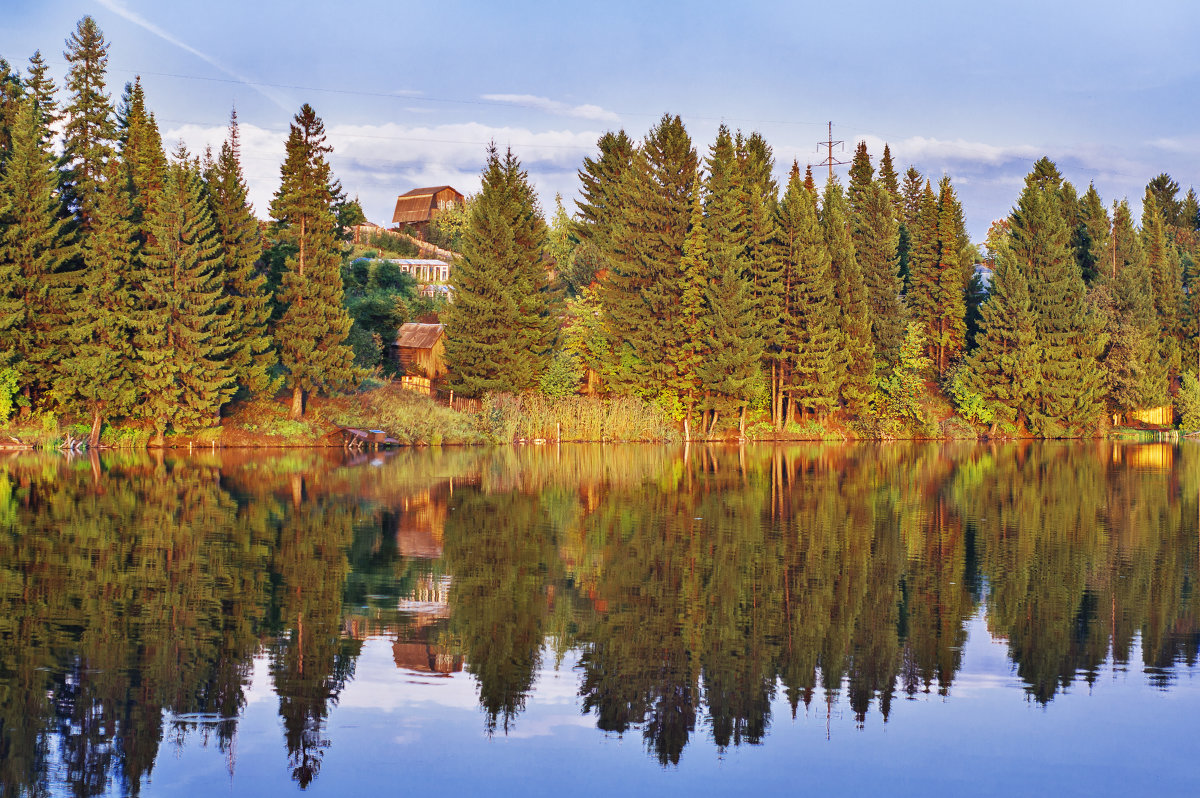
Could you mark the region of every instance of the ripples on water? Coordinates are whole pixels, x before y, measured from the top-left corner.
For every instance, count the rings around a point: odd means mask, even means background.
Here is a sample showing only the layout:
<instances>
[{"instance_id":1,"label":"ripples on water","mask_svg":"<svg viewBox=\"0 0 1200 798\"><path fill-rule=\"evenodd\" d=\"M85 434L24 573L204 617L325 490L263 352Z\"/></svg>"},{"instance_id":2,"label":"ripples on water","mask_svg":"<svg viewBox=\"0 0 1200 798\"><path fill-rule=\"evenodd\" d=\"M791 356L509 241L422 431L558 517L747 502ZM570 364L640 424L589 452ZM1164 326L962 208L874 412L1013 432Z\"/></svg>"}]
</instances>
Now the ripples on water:
<instances>
[{"instance_id":1,"label":"ripples on water","mask_svg":"<svg viewBox=\"0 0 1200 798\"><path fill-rule=\"evenodd\" d=\"M333 792L422 787L592 793L812 787L826 792L1027 791L1124 792L1144 757L1153 757L1162 785L1185 785L1194 759L1197 656L1200 447L1086 444L800 446L735 448L593 447L403 451L376 468L324 452L81 459L16 455L0 462L0 795L277 791L288 783ZM1066 764L1092 773L1058 782Z\"/></svg>"}]
</instances>

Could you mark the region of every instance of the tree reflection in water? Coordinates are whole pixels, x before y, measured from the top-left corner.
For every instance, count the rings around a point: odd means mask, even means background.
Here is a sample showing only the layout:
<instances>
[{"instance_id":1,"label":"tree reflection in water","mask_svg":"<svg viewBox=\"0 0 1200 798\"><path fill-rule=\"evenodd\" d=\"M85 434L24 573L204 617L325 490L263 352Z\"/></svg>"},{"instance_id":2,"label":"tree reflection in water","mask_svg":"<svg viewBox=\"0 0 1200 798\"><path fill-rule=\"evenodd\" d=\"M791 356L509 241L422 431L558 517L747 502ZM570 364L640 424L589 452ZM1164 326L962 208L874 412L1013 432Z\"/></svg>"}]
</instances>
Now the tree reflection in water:
<instances>
[{"instance_id":1,"label":"tree reflection in water","mask_svg":"<svg viewBox=\"0 0 1200 798\"><path fill-rule=\"evenodd\" d=\"M862 726L874 706L886 722L896 695L953 694L969 620L985 608L988 631L1006 644L1030 699L1044 704L1079 678L1091 683L1108 660L1126 665L1138 646L1153 683L1168 690L1181 663L1195 664L1199 645L1197 573L1200 454L1171 446L1018 443L1007 445L808 445L752 448L576 447L398 453L379 468L343 463L339 452L191 457L121 455L71 461L45 456L9 457L0 470L0 794L99 794L118 786L135 795L151 773L163 740L213 742L230 760L255 656L267 657L292 778L303 788L317 777L330 742L327 719L353 675L365 636L394 639L397 659L436 674L465 668L476 683L486 733L507 733L519 720L547 655L577 651L579 704L604 733L637 733L659 763L674 764L697 733L721 748L765 742L777 699L828 714L843 701Z\"/></svg>"}]
</instances>

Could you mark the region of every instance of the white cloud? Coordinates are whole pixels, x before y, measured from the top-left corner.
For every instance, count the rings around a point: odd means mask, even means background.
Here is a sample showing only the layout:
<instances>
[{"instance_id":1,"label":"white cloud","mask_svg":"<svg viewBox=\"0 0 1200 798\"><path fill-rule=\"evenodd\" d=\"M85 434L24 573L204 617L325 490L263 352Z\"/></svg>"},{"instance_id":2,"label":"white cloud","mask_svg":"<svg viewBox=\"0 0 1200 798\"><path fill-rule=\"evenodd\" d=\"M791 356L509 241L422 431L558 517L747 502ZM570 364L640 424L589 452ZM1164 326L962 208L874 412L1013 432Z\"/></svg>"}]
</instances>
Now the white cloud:
<instances>
[{"instance_id":1,"label":"white cloud","mask_svg":"<svg viewBox=\"0 0 1200 798\"><path fill-rule=\"evenodd\" d=\"M350 196L358 196L369 220L389 225L396 196L415 187L448 184L467 194L477 192L489 142L495 142L500 149L512 148L542 199L543 210L550 213L555 192L571 199L578 184L576 173L586 155L591 154L600 133L559 130L536 131L521 127L493 126L473 122L430 126L396 124L336 125L327 128L327 141L333 148L331 162L334 173ZM240 127L243 167L257 216L266 219L271 198L279 183L279 168L284 156L285 130L272 130L244 123ZM228 133L224 127L184 125L164 131L164 143L169 152L182 139L192 153L201 154L207 145L216 151Z\"/></svg>"},{"instance_id":2,"label":"white cloud","mask_svg":"<svg viewBox=\"0 0 1200 798\"><path fill-rule=\"evenodd\" d=\"M585 104L573 106L547 98L533 95L521 94L485 94L480 98L489 101L515 105L539 110L553 114L597 121L618 121L618 114L593 104Z\"/></svg>"}]
</instances>

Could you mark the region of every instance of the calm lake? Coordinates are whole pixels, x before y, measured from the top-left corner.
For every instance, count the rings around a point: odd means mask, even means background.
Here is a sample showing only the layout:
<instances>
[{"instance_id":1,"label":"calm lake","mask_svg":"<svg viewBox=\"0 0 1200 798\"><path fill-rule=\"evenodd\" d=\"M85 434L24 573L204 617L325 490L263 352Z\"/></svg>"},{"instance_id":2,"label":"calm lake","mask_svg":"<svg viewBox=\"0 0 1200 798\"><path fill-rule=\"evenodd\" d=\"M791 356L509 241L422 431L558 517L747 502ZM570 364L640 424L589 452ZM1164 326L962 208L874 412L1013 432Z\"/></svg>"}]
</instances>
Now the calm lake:
<instances>
[{"instance_id":1,"label":"calm lake","mask_svg":"<svg viewBox=\"0 0 1200 798\"><path fill-rule=\"evenodd\" d=\"M1200 444L1081 443L822 445L730 447L592 446L412 450L348 460L340 451L127 454L77 458L21 454L0 459L0 796L375 794L621 795L738 792L838 795L1190 795L1200 790L1200 667Z\"/></svg>"}]
</instances>

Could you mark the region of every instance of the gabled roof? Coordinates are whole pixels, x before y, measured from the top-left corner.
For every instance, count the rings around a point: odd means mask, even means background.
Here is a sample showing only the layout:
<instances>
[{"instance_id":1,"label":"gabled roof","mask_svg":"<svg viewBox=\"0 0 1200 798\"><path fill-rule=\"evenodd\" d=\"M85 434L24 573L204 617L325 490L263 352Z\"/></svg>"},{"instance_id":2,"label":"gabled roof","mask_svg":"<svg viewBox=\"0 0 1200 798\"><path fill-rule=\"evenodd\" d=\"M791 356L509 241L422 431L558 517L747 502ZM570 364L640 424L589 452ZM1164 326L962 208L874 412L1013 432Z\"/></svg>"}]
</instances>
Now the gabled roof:
<instances>
[{"instance_id":1,"label":"gabled roof","mask_svg":"<svg viewBox=\"0 0 1200 798\"><path fill-rule=\"evenodd\" d=\"M439 323L419 323L411 322L403 325L399 328L396 342L396 346L404 348L431 349L442 335L445 327Z\"/></svg>"},{"instance_id":2,"label":"gabled roof","mask_svg":"<svg viewBox=\"0 0 1200 798\"><path fill-rule=\"evenodd\" d=\"M393 217L393 224L406 224L429 221L437 207L435 200L436 194L446 190L453 192L457 198L462 198L461 193L449 185L417 188L398 196Z\"/></svg>"}]
</instances>

